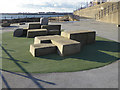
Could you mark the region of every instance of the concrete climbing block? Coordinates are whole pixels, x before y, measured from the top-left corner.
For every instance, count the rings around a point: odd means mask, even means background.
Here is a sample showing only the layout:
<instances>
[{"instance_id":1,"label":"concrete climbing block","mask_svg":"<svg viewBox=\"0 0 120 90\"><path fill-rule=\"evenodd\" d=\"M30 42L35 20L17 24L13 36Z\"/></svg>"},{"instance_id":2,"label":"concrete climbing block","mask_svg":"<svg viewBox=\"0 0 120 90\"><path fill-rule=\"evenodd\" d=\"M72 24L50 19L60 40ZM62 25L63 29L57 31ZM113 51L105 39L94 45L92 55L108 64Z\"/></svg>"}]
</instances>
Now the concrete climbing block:
<instances>
[{"instance_id":1,"label":"concrete climbing block","mask_svg":"<svg viewBox=\"0 0 120 90\"><path fill-rule=\"evenodd\" d=\"M96 32L94 31L89 31L88 33L87 44L91 44L95 42L96 40L95 41L96 37L95 39L96 35Z\"/></svg>"},{"instance_id":2,"label":"concrete climbing block","mask_svg":"<svg viewBox=\"0 0 120 90\"><path fill-rule=\"evenodd\" d=\"M50 35L48 36L38 36L34 38L34 44L47 43L51 43L51 39L54 38L58 37L56 36L58 35Z\"/></svg>"},{"instance_id":3,"label":"concrete climbing block","mask_svg":"<svg viewBox=\"0 0 120 90\"><path fill-rule=\"evenodd\" d=\"M40 18L40 24L43 25L48 25L48 18Z\"/></svg>"},{"instance_id":4,"label":"concrete climbing block","mask_svg":"<svg viewBox=\"0 0 120 90\"><path fill-rule=\"evenodd\" d=\"M87 44L89 44L95 42L95 36L96 32L94 31L82 30L78 30L76 31L65 31L61 33L61 36L65 37L69 39L75 40L81 42L82 47L83 46Z\"/></svg>"},{"instance_id":5,"label":"concrete climbing block","mask_svg":"<svg viewBox=\"0 0 120 90\"><path fill-rule=\"evenodd\" d=\"M50 35L60 35L60 31L58 30L48 30L47 34Z\"/></svg>"},{"instance_id":6,"label":"concrete climbing block","mask_svg":"<svg viewBox=\"0 0 120 90\"><path fill-rule=\"evenodd\" d=\"M65 38L58 35L55 35L51 36L43 36L35 37L34 42L34 44L40 44L47 43L51 43L57 46L57 50L60 55L63 56L74 54L80 52L80 48L81 48L80 42L79 42Z\"/></svg>"},{"instance_id":7,"label":"concrete climbing block","mask_svg":"<svg viewBox=\"0 0 120 90\"><path fill-rule=\"evenodd\" d=\"M61 25L41 25L42 30L43 29L47 29L48 30L48 34L55 34L53 35L57 34L60 34L61 32Z\"/></svg>"},{"instance_id":8,"label":"concrete climbing block","mask_svg":"<svg viewBox=\"0 0 120 90\"><path fill-rule=\"evenodd\" d=\"M79 42L65 38L60 36L56 36L56 38L52 38L51 40L52 44L53 44L57 46L58 50L57 50L60 55L63 56L75 54L79 52L80 52L80 48L81 48L80 42Z\"/></svg>"},{"instance_id":9,"label":"concrete climbing block","mask_svg":"<svg viewBox=\"0 0 120 90\"><path fill-rule=\"evenodd\" d=\"M40 23L29 23L29 25L28 29L41 29L41 27Z\"/></svg>"},{"instance_id":10,"label":"concrete climbing block","mask_svg":"<svg viewBox=\"0 0 120 90\"><path fill-rule=\"evenodd\" d=\"M19 37L23 36L23 29L21 28L17 29L16 29L13 34L14 37Z\"/></svg>"},{"instance_id":11,"label":"concrete climbing block","mask_svg":"<svg viewBox=\"0 0 120 90\"><path fill-rule=\"evenodd\" d=\"M42 36L47 35L47 29L31 29L27 31L27 37L30 38L34 38L36 36Z\"/></svg>"},{"instance_id":12,"label":"concrete climbing block","mask_svg":"<svg viewBox=\"0 0 120 90\"><path fill-rule=\"evenodd\" d=\"M34 57L38 57L44 55L51 54L56 52L56 46L52 44L31 44L30 47L30 52Z\"/></svg>"},{"instance_id":13,"label":"concrete climbing block","mask_svg":"<svg viewBox=\"0 0 120 90\"><path fill-rule=\"evenodd\" d=\"M10 25L10 23L2 23L1 26L4 27L9 27Z\"/></svg>"}]
</instances>

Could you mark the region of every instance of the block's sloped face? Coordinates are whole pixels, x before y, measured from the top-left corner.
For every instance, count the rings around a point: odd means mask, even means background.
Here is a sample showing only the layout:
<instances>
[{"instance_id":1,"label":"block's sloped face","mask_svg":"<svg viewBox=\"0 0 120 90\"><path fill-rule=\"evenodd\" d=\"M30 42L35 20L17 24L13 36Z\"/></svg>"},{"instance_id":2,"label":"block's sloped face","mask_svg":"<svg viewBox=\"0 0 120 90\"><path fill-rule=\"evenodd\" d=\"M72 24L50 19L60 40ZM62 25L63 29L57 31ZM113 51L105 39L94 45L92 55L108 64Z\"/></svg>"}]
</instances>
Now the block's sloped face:
<instances>
[{"instance_id":1,"label":"block's sloped face","mask_svg":"<svg viewBox=\"0 0 120 90\"><path fill-rule=\"evenodd\" d=\"M57 49L56 51L56 46L52 44L31 44L30 47L30 53L35 57L37 57L49 54L56 53Z\"/></svg>"},{"instance_id":2,"label":"block's sloped face","mask_svg":"<svg viewBox=\"0 0 120 90\"><path fill-rule=\"evenodd\" d=\"M96 35L96 32L94 31L90 31L92 32L88 32L87 44L89 44L94 43L96 38L95 39Z\"/></svg>"},{"instance_id":3,"label":"block's sloped face","mask_svg":"<svg viewBox=\"0 0 120 90\"><path fill-rule=\"evenodd\" d=\"M27 37L30 38L34 38L36 36L42 36L47 35L47 29L34 29L36 30L32 29L30 30L28 30L27 33Z\"/></svg>"},{"instance_id":4,"label":"block's sloped face","mask_svg":"<svg viewBox=\"0 0 120 90\"><path fill-rule=\"evenodd\" d=\"M51 40L53 44L57 46L58 50L58 53L62 56L64 56L74 54L80 52L80 48L81 48L80 44L81 43L73 40L71 40L63 37L59 37Z\"/></svg>"},{"instance_id":5,"label":"block's sloped face","mask_svg":"<svg viewBox=\"0 0 120 90\"><path fill-rule=\"evenodd\" d=\"M40 23L32 23L34 24L29 24L29 28L27 29L41 29L41 27Z\"/></svg>"}]
</instances>

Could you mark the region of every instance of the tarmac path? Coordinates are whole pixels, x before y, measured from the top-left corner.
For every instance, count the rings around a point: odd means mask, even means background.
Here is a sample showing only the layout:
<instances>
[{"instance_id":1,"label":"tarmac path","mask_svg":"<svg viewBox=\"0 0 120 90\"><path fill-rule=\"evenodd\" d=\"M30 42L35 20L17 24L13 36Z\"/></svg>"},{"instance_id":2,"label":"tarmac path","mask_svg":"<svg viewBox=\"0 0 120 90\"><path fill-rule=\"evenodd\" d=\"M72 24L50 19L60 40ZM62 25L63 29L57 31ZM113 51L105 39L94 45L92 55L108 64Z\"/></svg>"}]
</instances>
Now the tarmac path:
<instances>
[{"instance_id":1,"label":"tarmac path","mask_svg":"<svg viewBox=\"0 0 120 90\"><path fill-rule=\"evenodd\" d=\"M111 64L100 68L94 69L89 70L85 71L59 73L38 74L33 74L25 73L27 74L20 73L16 73L8 71L2 71L2 87L19 88L118 88L118 66L119 61L118 61ZM118 38L119 37L118 35L120 30L118 30L118 27L114 24L109 24L105 23L97 22L92 19L88 20L82 20L79 22L72 22L52 23L49 24L60 24L62 25L62 29L69 30L94 30L96 31L98 36L104 37L115 41L120 42ZM26 27L28 26L28 24L19 26L17 24L13 24L11 28L3 28L3 32L10 31L12 31L17 28Z\"/></svg>"}]
</instances>

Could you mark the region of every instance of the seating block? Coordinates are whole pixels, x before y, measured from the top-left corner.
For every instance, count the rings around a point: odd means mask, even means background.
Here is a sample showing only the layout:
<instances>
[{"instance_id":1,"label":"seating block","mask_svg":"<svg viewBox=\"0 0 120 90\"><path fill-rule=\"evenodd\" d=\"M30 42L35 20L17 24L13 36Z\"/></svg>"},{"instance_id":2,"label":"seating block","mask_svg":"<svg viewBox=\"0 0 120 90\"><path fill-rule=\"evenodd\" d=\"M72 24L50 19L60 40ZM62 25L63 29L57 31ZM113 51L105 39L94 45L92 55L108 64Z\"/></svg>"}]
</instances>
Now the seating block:
<instances>
[{"instance_id":1,"label":"seating block","mask_svg":"<svg viewBox=\"0 0 120 90\"><path fill-rule=\"evenodd\" d=\"M79 42L65 38L60 36L56 36L56 37L51 39L52 44L56 45L58 49L58 53L62 56L70 55L80 52L80 46L81 48L80 43L81 42Z\"/></svg>"},{"instance_id":2,"label":"seating block","mask_svg":"<svg viewBox=\"0 0 120 90\"><path fill-rule=\"evenodd\" d=\"M27 31L27 37L30 38L34 38L36 36L42 36L47 35L47 29L31 29Z\"/></svg>"},{"instance_id":3,"label":"seating block","mask_svg":"<svg viewBox=\"0 0 120 90\"><path fill-rule=\"evenodd\" d=\"M43 29L47 29L48 30L48 34L51 35L60 35L61 31L61 25L41 25L42 30Z\"/></svg>"},{"instance_id":4,"label":"seating block","mask_svg":"<svg viewBox=\"0 0 120 90\"><path fill-rule=\"evenodd\" d=\"M65 38L58 35L55 35L51 36L45 36L35 37L34 42L34 44L38 44L47 43L45 42L50 43L51 43L57 46L57 50L60 55L63 56L74 54L80 52L80 46L81 48L80 42L79 42Z\"/></svg>"},{"instance_id":5,"label":"seating block","mask_svg":"<svg viewBox=\"0 0 120 90\"><path fill-rule=\"evenodd\" d=\"M2 23L1 26L4 27L9 27L10 25L10 23Z\"/></svg>"},{"instance_id":6,"label":"seating block","mask_svg":"<svg viewBox=\"0 0 120 90\"><path fill-rule=\"evenodd\" d=\"M34 38L34 44L47 43L51 43L51 39L54 38L55 38L59 35L52 35L48 36L38 36Z\"/></svg>"},{"instance_id":7,"label":"seating block","mask_svg":"<svg viewBox=\"0 0 120 90\"><path fill-rule=\"evenodd\" d=\"M29 25L28 29L41 29L41 27L40 23L29 23Z\"/></svg>"},{"instance_id":8,"label":"seating block","mask_svg":"<svg viewBox=\"0 0 120 90\"><path fill-rule=\"evenodd\" d=\"M61 33L61 36L65 37L69 39L75 40L81 42L82 47L83 46L87 44L89 44L95 42L95 38L96 34L95 36L96 32L94 31L88 31L82 30L84 31L79 30L81 31L77 30L79 31L66 31Z\"/></svg>"},{"instance_id":9,"label":"seating block","mask_svg":"<svg viewBox=\"0 0 120 90\"><path fill-rule=\"evenodd\" d=\"M56 46L52 44L31 44L30 47L30 52L34 57L38 57L44 55L55 53L56 53Z\"/></svg>"}]
</instances>

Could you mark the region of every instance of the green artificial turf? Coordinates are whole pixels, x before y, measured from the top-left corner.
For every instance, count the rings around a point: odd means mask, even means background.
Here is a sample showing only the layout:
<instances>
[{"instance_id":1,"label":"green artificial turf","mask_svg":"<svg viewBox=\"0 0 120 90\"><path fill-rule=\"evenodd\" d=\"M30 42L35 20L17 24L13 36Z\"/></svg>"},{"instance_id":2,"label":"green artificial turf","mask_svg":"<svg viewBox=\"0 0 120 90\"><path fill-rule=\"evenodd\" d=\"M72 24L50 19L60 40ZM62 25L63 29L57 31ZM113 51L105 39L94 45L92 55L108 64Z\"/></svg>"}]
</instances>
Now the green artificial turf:
<instances>
[{"instance_id":1,"label":"green artificial turf","mask_svg":"<svg viewBox=\"0 0 120 90\"><path fill-rule=\"evenodd\" d=\"M82 49L80 53L73 55L62 57L57 54L52 54L44 56L38 57L33 57L29 51L29 48L30 44L33 44L33 38L17 37L13 37L12 32L2 33L2 46L1 44L2 52L2 69L5 70L13 72L21 72L40 73L59 72L71 72L83 70L86 70L99 67L104 66L111 63L112 62L116 61L118 58L118 43L104 38L98 37L96 37L96 43L89 45L88 45Z\"/></svg>"}]
</instances>

